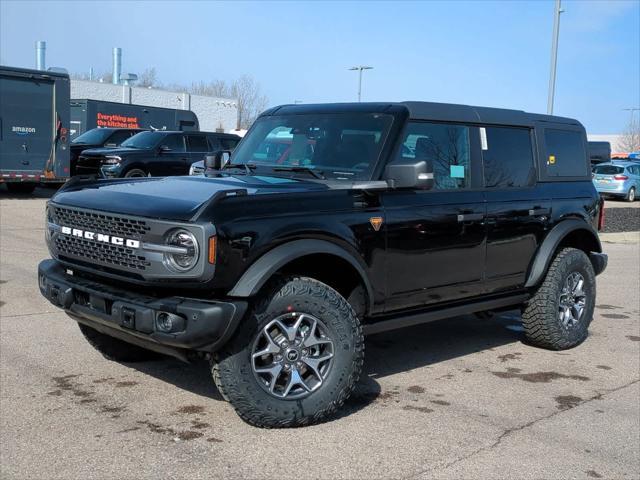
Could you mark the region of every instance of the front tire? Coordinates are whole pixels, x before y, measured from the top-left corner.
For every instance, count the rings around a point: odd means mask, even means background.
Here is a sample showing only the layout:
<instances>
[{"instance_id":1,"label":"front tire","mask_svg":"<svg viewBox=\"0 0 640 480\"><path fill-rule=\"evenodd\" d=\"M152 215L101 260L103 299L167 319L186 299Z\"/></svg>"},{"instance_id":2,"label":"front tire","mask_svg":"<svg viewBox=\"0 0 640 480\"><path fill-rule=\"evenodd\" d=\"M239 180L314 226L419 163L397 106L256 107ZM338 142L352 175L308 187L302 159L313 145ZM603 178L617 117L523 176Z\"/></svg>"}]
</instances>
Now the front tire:
<instances>
[{"instance_id":1,"label":"front tire","mask_svg":"<svg viewBox=\"0 0 640 480\"><path fill-rule=\"evenodd\" d=\"M289 277L273 282L258 299L231 341L215 357L212 372L214 380L222 396L229 401L243 420L252 425L265 428L296 427L321 422L334 413L351 394L360 376L364 358L364 340L361 325L353 309L341 295L330 287L314 279L303 277Z\"/></svg>"},{"instance_id":2,"label":"front tire","mask_svg":"<svg viewBox=\"0 0 640 480\"><path fill-rule=\"evenodd\" d=\"M123 176L126 178L133 178L146 177L147 173L140 169L135 169L135 168L125 172L127 173Z\"/></svg>"},{"instance_id":3,"label":"front tire","mask_svg":"<svg viewBox=\"0 0 640 480\"><path fill-rule=\"evenodd\" d=\"M588 328L592 320L596 296L595 274L590 260L583 251L572 248L566 248L561 250L553 260L545 278L535 294L525 306L522 317L526 338L532 344L546 349L559 350L569 349L582 343L588 337Z\"/></svg>"},{"instance_id":4,"label":"front tire","mask_svg":"<svg viewBox=\"0 0 640 480\"><path fill-rule=\"evenodd\" d=\"M128 343L102 333L82 323L78 323L80 330L88 342L107 359L112 361L132 363L153 360L159 357L158 353Z\"/></svg>"}]
</instances>

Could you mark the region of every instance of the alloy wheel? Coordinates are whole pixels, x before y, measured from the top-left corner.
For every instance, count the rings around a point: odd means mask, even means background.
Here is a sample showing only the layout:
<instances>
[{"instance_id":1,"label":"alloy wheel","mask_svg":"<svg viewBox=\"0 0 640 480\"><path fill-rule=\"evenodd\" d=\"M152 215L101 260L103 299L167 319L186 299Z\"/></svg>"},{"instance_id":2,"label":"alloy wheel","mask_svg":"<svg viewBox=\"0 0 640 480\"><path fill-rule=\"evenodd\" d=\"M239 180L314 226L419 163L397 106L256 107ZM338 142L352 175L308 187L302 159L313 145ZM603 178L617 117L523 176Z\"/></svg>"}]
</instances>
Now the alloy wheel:
<instances>
[{"instance_id":1,"label":"alloy wheel","mask_svg":"<svg viewBox=\"0 0 640 480\"><path fill-rule=\"evenodd\" d=\"M558 313L560 322L567 329L574 327L580 320L586 307L586 295L583 289L584 285L584 278L579 272L572 272L567 277L560 293Z\"/></svg>"},{"instance_id":2,"label":"alloy wheel","mask_svg":"<svg viewBox=\"0 0 640 480\"><path fill-rule=\"evenodd\" d=\"M292 312L277 317L262 328L253 344L251 362L254 375L261 386L268 394L280 399L301 399L315 391L323 384L331 369L334 355L334 342L329 336L327 327L320 319L305 313Z\"/></svg>"}]
</instances>

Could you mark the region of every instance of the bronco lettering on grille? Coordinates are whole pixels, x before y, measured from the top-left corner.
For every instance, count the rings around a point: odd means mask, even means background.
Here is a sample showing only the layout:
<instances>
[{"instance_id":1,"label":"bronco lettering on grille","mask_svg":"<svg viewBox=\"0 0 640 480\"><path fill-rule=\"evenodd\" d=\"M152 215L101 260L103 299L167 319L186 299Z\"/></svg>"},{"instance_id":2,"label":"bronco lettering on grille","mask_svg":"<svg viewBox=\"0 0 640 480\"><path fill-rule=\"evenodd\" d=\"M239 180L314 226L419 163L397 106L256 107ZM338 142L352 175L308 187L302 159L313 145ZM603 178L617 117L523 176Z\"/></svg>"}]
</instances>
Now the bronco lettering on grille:
<instances>
[{"instance_id":1,"label":"bronco lettering on grille","mask_svg":"<svg viewBox=\"0 0 640 480\"><path fill-rule=\"evenodd\" d=\"M140 243L138 240L128 239L121 237L86 231L79 229L62 226L61 231L63 234L85 239L104 243L108 243L119 246L125 246L129 248L137 249L140 248Z\"/></svg>"}]
</instances>

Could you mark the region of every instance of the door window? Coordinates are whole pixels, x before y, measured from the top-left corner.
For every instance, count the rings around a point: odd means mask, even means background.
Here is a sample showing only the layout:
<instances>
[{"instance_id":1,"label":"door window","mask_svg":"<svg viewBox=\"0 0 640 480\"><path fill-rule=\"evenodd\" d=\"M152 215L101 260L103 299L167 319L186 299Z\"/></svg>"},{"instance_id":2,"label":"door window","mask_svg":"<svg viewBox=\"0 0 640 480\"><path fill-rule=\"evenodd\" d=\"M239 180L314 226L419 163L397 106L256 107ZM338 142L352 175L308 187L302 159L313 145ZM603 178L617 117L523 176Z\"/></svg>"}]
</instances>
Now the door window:
<instances>
[{"instance_id":1,"label":"door window","mask_svg":"<svg viewBox=\"0 0 640 480\"><path fill-rule=\"evenodd\" d=\"M124 130L122 131L117 131L112 134L104 145L108 146L118 146L124 141L129 138L137 132L135 132Z\"/></svg>"},{"instance_id":2,"label":"door window","mask_svg":"<svg viewBox=\"0 0 640 480\"><path fill-rule=\"evenodd\" d=\"M224 150L233 150L239 142L237 139L227 138L221 138L220 141L222 145Z\"/></svg>"},{"instance_id":3,"label":"door window","mask_svg":"<svg viewBox=\"0 0 640 480\"><path fill-rule=\"evenodd\" d=\"M223 146L218 138L214 137L208 137L209 149L210 152L214 152L225 149L223 147Z\"/></svg>"},{"instance_id":4,"label":"door window","mask_svg":"<svg viewBox=\"0 0 640 480\"><path fill-rule=\"evenodd\" d=\"M577 131L554 129L546 129L544 134L547 154L546 165L548 175L554 177L576 177L588 175L588 159L585 150L583 134Z\"/></svg>"},{"instance_id":5,"label":"door window","mask_svg":"<svg viewBox=\"0 0 640 480\"><path fill-rule=\"evenodd\" d=\"M205 152L209 151L206 137L203 135L189 135L187 138L190 152Z\"/></svg>"},{"instance_id":6,"label":"door window","mask_svg":"<svg viewBox=\"0 0 640 480\"><path fill-rule=\"evenodd\" d=\"M484 183L486 188L513 188L531 186L535 180L535 170L530 129L503 127L481 127L480 131L484 173Z\"/></svg>"},{"instance_id":7,"label":"door window","mask_svg":"<svg viewBox=\"0 0 640 480\"><path fill-rule=\"evenodd\" d=\"M160 144L161 146L165 146L171 149L172 153L181 153L185 152L184 136L179 135L170 135L164 139Z\"/></svg>"},{"instance_id":8,"label":"door window","mask_svg":"<svg viewBox=\"0 0 640 480\"><path fill-rule=\"evenodd\" d=\"M416 122L410 122L407 127L402 145L399 154L399 160L431 160L434 171L434 190L468 189L471 185L471 159L469 135L469 126Z\"/></svg>"}]
</instances>

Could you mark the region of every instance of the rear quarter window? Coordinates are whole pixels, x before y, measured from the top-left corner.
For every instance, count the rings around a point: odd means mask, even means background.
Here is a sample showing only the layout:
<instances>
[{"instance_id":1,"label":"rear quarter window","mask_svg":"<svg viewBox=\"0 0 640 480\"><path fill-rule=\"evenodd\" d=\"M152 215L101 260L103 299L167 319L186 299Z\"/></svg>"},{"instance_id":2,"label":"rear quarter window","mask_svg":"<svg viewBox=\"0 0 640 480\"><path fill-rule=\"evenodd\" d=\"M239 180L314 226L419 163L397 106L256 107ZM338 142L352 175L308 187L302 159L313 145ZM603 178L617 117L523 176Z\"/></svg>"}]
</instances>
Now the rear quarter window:
<instances>
[{"instance_id":1,"label":"rear quarter window","mask_svg":"<svg viewBox=\"0 0 640 480\"><path fill-rule=\"evenodd\" d=\"M548 177L581 177L588 175L588 165L583 133L578 131L554 129L545 129L544 136L547 156L546 161L546 169Z\"/></svg>"}]
</instances>

